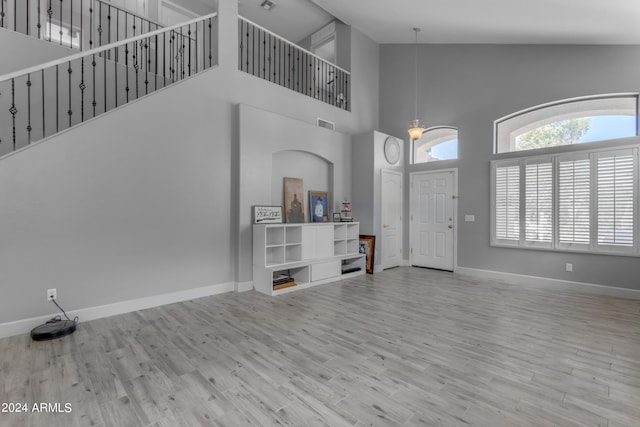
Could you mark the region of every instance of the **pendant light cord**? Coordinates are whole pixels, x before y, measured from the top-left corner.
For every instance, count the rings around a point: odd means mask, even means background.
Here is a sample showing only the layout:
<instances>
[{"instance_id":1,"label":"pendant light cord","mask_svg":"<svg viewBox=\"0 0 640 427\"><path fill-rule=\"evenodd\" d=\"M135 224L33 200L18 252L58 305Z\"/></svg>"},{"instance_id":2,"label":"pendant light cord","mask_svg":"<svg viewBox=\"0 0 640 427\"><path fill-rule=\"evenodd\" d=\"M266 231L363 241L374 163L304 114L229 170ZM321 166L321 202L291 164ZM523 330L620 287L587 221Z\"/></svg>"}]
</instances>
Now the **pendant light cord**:
<instances>
[{"instance_id":1,"label":"pendant light cord","mask_svg":"<svg viewBox=\"0 0 640 427\"><path fill-rule=\"evenodd\" d=\"M417 91L418 89L418 62L417 58L418 52L417 48L418 42L418 32L421 30L417 27L413 29L415 33L414 56L414 60L415 82L415 88L414 92L415 94L414 115L414 119L417 120L418 95Z\"/></svg>"}]
</instances>

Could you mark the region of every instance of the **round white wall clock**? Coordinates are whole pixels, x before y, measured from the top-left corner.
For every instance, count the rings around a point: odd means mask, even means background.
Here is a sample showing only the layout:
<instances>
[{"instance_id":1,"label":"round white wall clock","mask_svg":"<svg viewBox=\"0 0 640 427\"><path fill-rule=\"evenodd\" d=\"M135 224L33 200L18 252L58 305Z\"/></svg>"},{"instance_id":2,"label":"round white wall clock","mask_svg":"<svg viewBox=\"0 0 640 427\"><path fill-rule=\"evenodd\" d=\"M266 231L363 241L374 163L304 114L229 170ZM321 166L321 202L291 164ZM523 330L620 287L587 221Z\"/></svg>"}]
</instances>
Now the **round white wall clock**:
<instances>
[{"instance_id":1,"label":"round white wall clock","mask_svg":"<svg viewBox=\"0 0 640 427\"><path fill-rule=\"evenodd\" d=\"M391 164L395 164L399 161L400 157L400 146L398 140L394 137L388 136L384 143L384 154L387 162Z\"/></svg>"}]
</instances>

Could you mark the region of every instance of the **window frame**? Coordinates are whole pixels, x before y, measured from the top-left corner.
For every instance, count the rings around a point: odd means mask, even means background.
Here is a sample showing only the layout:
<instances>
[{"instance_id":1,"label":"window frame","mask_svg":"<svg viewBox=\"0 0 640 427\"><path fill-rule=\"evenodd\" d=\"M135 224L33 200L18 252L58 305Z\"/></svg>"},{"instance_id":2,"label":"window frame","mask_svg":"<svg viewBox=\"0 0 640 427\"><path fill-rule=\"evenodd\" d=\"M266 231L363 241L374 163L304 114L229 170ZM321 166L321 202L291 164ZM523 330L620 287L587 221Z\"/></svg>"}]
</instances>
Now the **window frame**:
<instances>
[{"instance_id":1,"label":"window frame","mask_svg":"<svg viewBox=\"0 0 640 427\"><path fill-rule=\"evenodd\" d=\"M546 250L558 252L567 252L640 257L640 138L636 138L637 142L630 144L588 148L581 150L561 151L550 154L538 155L533 155L495 159L490 162L491 174L491 228L490 245L494 247L501 247ZM604 245L598 244L598 215L597 211L598 201L598 158L630 152L633 160L633 185L632 194L633 218L632 223L633 237L631 246ZM559 230L560 222L559 195L559 174L560 162L570 160L583 160L589 158L589 244L571 243L560 242ZM550 158L552 163L552 206L553 211L552 236L552 244L548 245L526 240L526 164L547 162ZM520 187L519 199L520 207L519 217L520 221L519 240L505 240L496 238L496 172L498 168L514 166L519 165Z\"/></svg>"},{"instance_id":2,"label":"window frame","mask_svg":"<svg viewBox=\"0 0 640 427\"><path fill-rule=\"evenodd\" d=\"M583 147L608 141L623 140L640 136L640 93L636 92L623 92L625 93L603 94L577 97L554 101L521 110L507 115L494 121L493 132L493 153L496 155L519 153L521 155L533 155L540 150L544 150L556 148L579 147ZM624 98L631 98L635 99L635 116L636 124L635 135L629 137L625 137L613 139L606 139L570 145L560 145L524 150L514 150L500 151L501 140L519 129L530 127L532 128L527 130L535 129L534 124L545 121L544 114L527 124L524 120L520 126L507 127L507 129L501 130L501 126L506 126L508 122L519 117L529 115L536 112L541 112L545 110L558 108L564 105L576 104L578 105L600 100L605 101L610 100L613 102ZM596 110L590 109L586 111L579 109L573 112L564 114L561 119L587 117L589 113ZM511 143L511 138L509 137L509 146ZM531 154L521 154L523 153L533 153Z\"/></svg>"}]
</instances>

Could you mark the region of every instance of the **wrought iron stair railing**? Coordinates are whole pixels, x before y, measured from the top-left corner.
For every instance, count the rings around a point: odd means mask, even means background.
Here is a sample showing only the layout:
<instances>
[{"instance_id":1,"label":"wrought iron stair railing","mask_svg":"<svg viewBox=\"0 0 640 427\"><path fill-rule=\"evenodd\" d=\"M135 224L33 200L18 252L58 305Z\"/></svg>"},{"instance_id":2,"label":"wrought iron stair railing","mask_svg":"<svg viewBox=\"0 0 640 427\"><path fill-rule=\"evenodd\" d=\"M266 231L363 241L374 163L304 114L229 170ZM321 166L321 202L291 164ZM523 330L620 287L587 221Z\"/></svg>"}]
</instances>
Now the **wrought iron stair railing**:
<instances>
[{"instance_id":1,"label":"wrought iron stair railing","mask_svg":"<svg viewBox=\"0 0 640 427\"><path fill-rule=\"evenodd\" d=\"M0 77L0 156L16 151L34 142L69 128L212 67L217 64L217 12L196 19L134 37Z\"/></svg>"},{"instance_id":2,"label":"wrought iron stair railing","mask_svg":"<svg viewBox=\"0 0 640 427\"><path fill-rule=\"evenodd\" d=\"M307 50L240 16L238 27L239 35L238 68L242 71L345 110L350 110L350 72L339 67L327 61Z\"/></svg>"},{"instance_id":3,"label":"wrought iron stair railing","mask_svg":"<svg viewBox=\"0 0 640 427\"><path fill-rule=\"evenodd\" d=\"M75 49L84 50L102 46L162 28L161 25L147 18L102 0L0 0L0 27L64 46Z\"/></svg>"}]
</instances>

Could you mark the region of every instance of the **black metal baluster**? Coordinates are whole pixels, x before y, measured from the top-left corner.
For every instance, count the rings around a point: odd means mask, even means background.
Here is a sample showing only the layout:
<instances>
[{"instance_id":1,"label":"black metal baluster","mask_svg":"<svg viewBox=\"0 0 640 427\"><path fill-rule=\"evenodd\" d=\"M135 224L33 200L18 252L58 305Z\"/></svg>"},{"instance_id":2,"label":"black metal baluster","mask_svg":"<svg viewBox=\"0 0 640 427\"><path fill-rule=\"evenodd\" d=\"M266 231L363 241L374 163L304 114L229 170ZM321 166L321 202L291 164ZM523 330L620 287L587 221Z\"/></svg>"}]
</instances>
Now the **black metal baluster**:
<instances>
[{"instance_id":1,"label":"black metal baluster","mask_svg":"<svg viewBox=\"0 0 640 427\"><path fill-rule=\"evenodd\" d=\"M145 50L145 56L144 54L145 62L145 95L149 94L148 89L149 82L148 77L148 72L150 67L151 61L149 54L149 39L147 38L146 37L144 46Z\"/></svg>"},{"instance_id":2,"label":"black metal baluster","mask_svg":"<svg viewBox=\"0 0 640 427\"><path fill-rule=\"evenodd\" d=\"M42 112L42 132L43 140L46 136L45 115L46 110L45 105L45 79L44 77L45 69L41 69L41 86L42 90L41 90Z\"/></svg>"},{"instance_id":3,"label":"black metal baluster","mask_svg":"<svg viewBox=\"0 0 640 427\"><path fill-rule=\"evenodd\" d=\"M107 40L107 44L110 44L111 42L111 32L112 22L111 7L109 4L108 8L107 21L108 27ZM108 51L111 52L111 50Z\"/></svg>"},{"instance_id":4,"label":"black metal baluster","mask_svg":"<svg viewBox=\"0 0 640 427\"><path fill-rule=\"evenodd\" d=\"M139 96L139 69L140 67L139 62L138 41L135 41L134 44L134 64L136 83L136 100Z\"/></svg>"},{"instance_id":5,"label":"black metal baluster","mask_svg":"<svg viewBox=\"0 0 640 427\"><path fill-rule=\"evenodd\" d=\"M166 83L166 32L162 32L163 38L163 54L162 58L163 64L162 75L163 79L162 82L162 86L165 87Z\"/></svg>"},{"instance_id":6,"label":"black metal baluster","mask_svg":"<svg viewBox=\"0 0 640 427\"><path fill-rule=\"evenodd\" d=\"M246 37L245 35L246 43L246 68L245 70L248 74L249 70L249 66L250 62L249 59L249 55L252 54L253 46L249 44L249 34L250 36L249 29L249 25L247 22Z\"/></svg>"},{"instance_id":7,"label":"black metal baluster","mask_svg":"<svg viewBox=\"0 0 640 427\"><path fill-rule=\"evenodd\" d=\"M29 20L30 16L30 5L31 1L29 0L27 0L26 3L26 35L30 35L30 24ZM17 11L15 11L15 12L17 16Z\"/></svg>"},{"instance_id":8,"label":"black metal baluster","mask_svg":"<svg viewBox=\"0 0 640 427\"><path fill-rule=\"evenodd\" d=\"M268 33L268 40L269 38L268 44L269 48L268 49L267 59L268 65L268 73L266 79L271 82L271 71L272 63L273 59L271 53L271 43L272 35Z\"/></svg>"},{"instance_id":9,"label":"black metal baluster","mask_svg":"<svg viewBox=\"0 0 640 427\"><path fill-rule=\"evenodd\" d=\"M68 115L68 119L69 127L73 126L72 125L72 113L73 115L72 108L72 70L71 63L69 60L68 65L68 106L69 108L67 113Z\"/></svg>"},{"instance_id":10,"label":"black metal baluster","mask_svg":"<svg viewBox=\"0 0 640 427\"><path fill-rule=\"evenodd\" d=\"M49 34L48 41L51 42L51 35L52 27L51 27L53 11L52 4L52 0L49 0L49 6L47 10L48 20L49 18L48 26Z\"/></svg>"},{"instance_id":11,"label":"black metal baluster","mask_svg":"<svg viewBox=\"0 0 640 427\"><path fill-rule=\"evenodd\" d=\"M183 80L185 77L185 45L183 31L183 27L180 27L180 47L179 51L181 63L181 73L180 80Z\"/></svg>"},{"instance_id":12,"label":"black metal baluster","mask_svg":"<svg viewBox=\"0 0 640 427\"><path fill-rule=\"evenodd\" d=\"M154 90L157 90L157 86L158 82L157 83L158 73L158 52L159 48L158 41L158 36L156 33L155 38L155 55L154 76Z\"/></svg>"},{"instance_id":13,"label":"black metal baluster","mask_svg":"<svg viewBox=\"0 0 640 427\"><path fill-rule=\"evenodd\" d=\"M4 28L5 22L5 18L4 20L5 15L4 4L4 0L0 0L0 28Z\"/></svg>"},{"instance_id":14,"label":"black metal baluster","mask_svg":"<svg viewBox=\"0 0 640 427\"><path fill-rule=\"evenodd\" d=\"M13 77L11 80L12 100L12 104L9 110L12 116L12 120L13 126L12 133L13 149L15 152L16 146L16 115L18 111L15 105L15 80Z\"/></svg>"},{"instance_id":15,"label":"black metal baluster","mask_svg":"<svg viewBox=\"0 0 640 427\"><path fill-rule=\"evenodd\" d=\"M266 73L267 67L267 60L266 45L267 33L261 30L262 38L263 38L262 43L262 74L263 72L262 78L268 81L268 77Z\"/></svg>"},{"instance_id":16,"label":"black metal baluster","mask_svg":"<svg viewBox=\"0 0 640 427\"><path fill-rule=\"evenodd\" d=\"M345 77L344 100L344 107L342 107L346 110L349 110L349 96L348 81L349 75L345 73Z\"/></svg>"},{"instance_id":17,"label":"black metal baluster","mask_svg":"<svg viewBox=\"0 0 640 427\"><path fill-rule=\"evenodd\" d=\"M59 65L56 65L56 133L60 132L59 131Z\"/></svg>"},{"instance_id":18,"label":"black metal baluster","mask_svg":"<svg viewBox=\"0 0 640 427\"><path fill-rule=\"evenodd\" d=\"M188 76L191 76L191 69L192 65L191 63L192 59L191 42L191 35L192 33L191 28L191 24L189 24L188 29L187 36L188 34Z\"/></svg>"},{"instance_id":19,"label":"black metal baluster","mask_svg":"<svg viewBox=\"0 0 640 427\"><path fill-rule=\"evenodd\" d=\"M257 45L255 39L255 26L252 25L252 52L251 50L252 56L252 75L256 76L255 71L255 66L256 62L255 57L256 53L258 50Z\"/></svg>"},{"instance_id":20,"label":"black metal baluster","mask_svg":"<svg viewBox=\"0 0 640 427\"><path fill-rule=\"evenodd\" d=\"M173 31L172 30L169 39L169 67L170 79L175 82L174 77L174 52L173 54L174 45L173 41L175 36Z\"/></svg>"},{"instance_id":21,"label":"black metal baluster","mask_svg":"<svg viewBox=\"0 0 640 427\"><path fill-rule=\"evenodd\" d=\"M97 29L98 35L98 46L102 46L102 41L103 25L102 27L103 21L102 14L104 6L104 4L100 2L99 7L99 11L98 16L99 24ZM106 55L103 56L106 58Z\"/></svg>"},{"instance_id":22,"label":"black metal baluster","mask_svg":"<svg viewBox=\"0 0 640 427\"><path fill-rule=\"evenodd\" d=\"M107 60L104 56L102 59L103 65L103 82L104 102L104 112L108 111L107 110ZM109 54L110 56L110 51Z\"/></svg>"},{"instance_id":23,"label":"black metal baluster","mask_svg":"<svg viewBox=\"0 0 640 427\"><path fill-rule=\"evenodd\" d=\"M286 59L286 74L287 86L290 90L291 88L291 81L292 73L290 69L292 63L291 60L291 45L287 43L286 48L287 52Z\"/></svg>"},{"instance_id":24,"label":"black metal baluster","mask_svg":"<svg viewBox=\"0 0 640 427\"><path fill-rule=\"evenodd\" d=\"M93 22L94 18L93 17L93 13L94 11L93 6L90 6L89 11L89 24L90 28L89 35L89 49L93 49ZM95 3L89 3L92 5Z\"/></svg>"},{"instance_id":25,"label":"black metal baluster","mask_svg":"<svg viewBox=\"0 0 640 427\"><path fill-rule=\"evenodd\" d=\"M209 67L212 67L213 65L213 50L211 46L211 18L209 18Z\"/></svg>"},{"instance_id":26,"label":"black metal baluster","mask_svg":"<svg viewBox=\"0 0 640 427\"><path fill-rule=\"evenodd\" d=\"M14 0L14 31L17 31L17 0ZM14 142L14 151L15 149L15 140Z\"/></svg>"},{"instance_id":27,"label":"black metal baluster","mask_svg":"<svg viewBox=\"0 0 640 427\"><path fill-rule=\"evenodd\" d=\"M115 90L115 103L114 108L118 108L118 71L119 55L119 51L120 51L119 47L115 47L117 48L114 48L114 54L115 58L114 63L114 72L115 78L114 76L115 86L114 84Z\"/></svg>"},{"instance_id":28,"label":"black metal baluster","mask_svg":"<svg viewBox=\"0 0 640 427\"><path fill-rule=\"evenodd\" d=\"M42 35L41 26L42 28L41 21L41 0L38 0L37 7L37 24L38 34L38 38L43 38ZM5 0L0 0L1 3L5 2L3 1ZM0 26L1 28L1 24Z\"/></svg>"},{"instance_id":29,"label":"black metal baluster","mask_svg":"<svg viewBox=\"0 0 640 427\"><path fill-rule=\"evenodd\" d=\"M96 108L97 104L96 99L96 65L97 65L96 61L96 57L95 52L92 56L92 96L93 94L92 105L93 117L97 116L96 115ZM105 75L105 79L106 81L106 77Z\"/></svg>"},{"instance_id":30,"label":"black metal baluster","mask_svg":"<svg viewBox=\"0 0 640 427\"><path fill-rule=\"evenodd\" d=\"M239 65L238 65L240 70L243 71L243 63L244 43L243 39L244 21L240 19L239 24L239 55Z\"/></svg>"},{"instance_id":31,"label":"black metal baluster","mask_svg":"<svg viewBox=\"0 0 640 427\"><path fill-rule=\"evenodd\" d=\"M27 75L27 80L26 84L27 88L27 125L26 129L28 134L27 144L31 144L31 133L32 129L31 122L31 85L32 87L31 75L29 72Z\"/></svg>"},{"instance_id":32,"label":"black metal baluster","mask_svg":"<svg viewBox=\"0 0 640 427\"><path fill-rule=\"evenodd\" d=\"M81 60L81 82L79 86L79 87L81 91L81 116L80 123L84 122L84 92L86 88L84 80L84 57L82 57Z\"/></svg>"},{"instance_id":33,"label":"black metal baluster","mask_svg":"<svg viewBox=\"0 0 640 427\"><path fill-rule=\"evenodd\" d=\"M194 41L195 45L194 48L195 56L194 54L195 66L195 73L199 73L198 62L198 51L199 53L198 44L199 37L198 26L198 22L196 22L195 25L195 37Z\"/></svg>"},{"instance_id":34,"label":"black metal baluster","mask_svg":"<svg viewBox=\"0 0 640 427\"><path fill-rule=\"evenodd\" d=\"M129 101L129 65L128 61L129 55L129 43L125 43L125 76L126 81L125 85L126 103L130 102Z\"/></svg>"}]
</instances>

